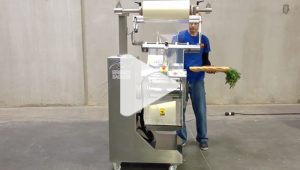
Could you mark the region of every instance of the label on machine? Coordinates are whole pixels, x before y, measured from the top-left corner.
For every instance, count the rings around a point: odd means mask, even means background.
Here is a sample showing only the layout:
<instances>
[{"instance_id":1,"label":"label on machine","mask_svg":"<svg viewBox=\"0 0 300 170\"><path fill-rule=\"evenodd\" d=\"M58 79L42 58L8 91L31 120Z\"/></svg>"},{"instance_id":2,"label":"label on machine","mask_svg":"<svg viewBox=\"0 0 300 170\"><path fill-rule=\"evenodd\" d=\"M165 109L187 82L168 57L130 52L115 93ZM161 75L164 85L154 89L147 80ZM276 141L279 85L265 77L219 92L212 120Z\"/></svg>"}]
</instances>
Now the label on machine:
<instances>
[{"instance_id":1,"label":"label on machine","mask_svg":"<svg viewBox=\"0 0 300 170\"><path fill-rule=\"evenodd\" d=\"M172 101L168 102L165 102L157 104L153 104L146 107L145 110L144 115L145 123L149 125L177 125L177 120L178 118L176 112L176 101Z\"/></svg>"}]
</instances>

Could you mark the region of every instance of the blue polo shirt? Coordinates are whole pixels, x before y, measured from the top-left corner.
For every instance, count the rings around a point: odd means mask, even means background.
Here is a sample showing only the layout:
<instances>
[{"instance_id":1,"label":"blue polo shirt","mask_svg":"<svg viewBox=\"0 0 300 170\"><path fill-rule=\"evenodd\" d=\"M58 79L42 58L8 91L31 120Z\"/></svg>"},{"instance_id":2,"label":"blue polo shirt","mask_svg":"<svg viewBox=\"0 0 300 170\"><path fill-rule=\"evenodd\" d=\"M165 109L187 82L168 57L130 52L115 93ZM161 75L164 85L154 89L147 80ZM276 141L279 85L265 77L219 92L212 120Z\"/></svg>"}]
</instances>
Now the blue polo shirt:
<instances>
[{"instance_id":1,"label":"blue polo shirt","mask_svg":"<svg viewBox=\"0 0 300 170\"><path fill-rule=\"evenodd\" d=\"M203 66L202 60L202 56L203 52L208 53L210 52L210 46L208 37L202 34L201 39L201 44L205 45L202 47L200 51L196 52L187 50L185 50L184 55L184 69L188 70L187 71L187 79L189 83L192 83L201 80L203 80L205 76L205 72L193 72L190 70L189 69L190 66ZM194 45L198 44L199 42L199 34L196 36L191 36L188 31L189 30L185 30L178 33L178 42L181 43L185 43L189 42L189 44Z\"/></svg>"}]
</instances>

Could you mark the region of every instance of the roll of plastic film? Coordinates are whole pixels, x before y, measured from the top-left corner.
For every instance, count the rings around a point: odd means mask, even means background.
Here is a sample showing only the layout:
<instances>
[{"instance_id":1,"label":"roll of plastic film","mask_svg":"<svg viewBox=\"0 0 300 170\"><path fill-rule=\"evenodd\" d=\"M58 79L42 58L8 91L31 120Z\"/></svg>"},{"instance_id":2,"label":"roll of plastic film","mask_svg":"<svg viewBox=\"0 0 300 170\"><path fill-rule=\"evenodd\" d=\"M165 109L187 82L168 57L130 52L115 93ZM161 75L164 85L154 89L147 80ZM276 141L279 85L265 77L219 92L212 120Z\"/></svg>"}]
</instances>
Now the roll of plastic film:
<instances>
[{"instance_id":1,"label":"roll of plastic film","mask_svg":"<svg viewBox=\"0 0 300 170\"><path fill-rule=\"evenodd\" d=\"M189 18L190 8L190 1L188 0L171 0L169 1L143 1L143 15L145 20L184 20Z\"/></svg>"}]
</instances>

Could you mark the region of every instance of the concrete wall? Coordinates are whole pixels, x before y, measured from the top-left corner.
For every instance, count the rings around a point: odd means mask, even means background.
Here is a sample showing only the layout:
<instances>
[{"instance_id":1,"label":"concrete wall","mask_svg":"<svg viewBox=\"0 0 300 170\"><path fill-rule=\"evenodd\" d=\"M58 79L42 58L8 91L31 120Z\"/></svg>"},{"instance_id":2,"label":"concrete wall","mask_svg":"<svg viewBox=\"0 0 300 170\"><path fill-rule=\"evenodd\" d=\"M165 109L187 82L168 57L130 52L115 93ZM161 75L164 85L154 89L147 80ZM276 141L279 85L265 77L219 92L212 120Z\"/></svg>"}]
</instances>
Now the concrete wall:
<instances>
[{"instance_id":1,"label":"concrete wall","mask_svg":"<svg viewBox=\"0 0 300 170\"><path fill-rule=\"evenodd\" d=\"M78 0L15 0L1 0L0 3L0 107L27 106L54 105L80 105L84 104L84 86L83 75L82 52L81 0Z\"/></svg>"},{"instance_id":2,"label":"concrete wall","mask_svg":"<svg viewBox=\"0 0 300 170\"><path fill-rule=\"evenodd\" d=\"M300 14L300 1L294 0L277 1L267 0L262 1L256 0L241 1L237 0L230 0L222 1L215 0L211 1L214 7L214 13L206 17L205 31L211 39L213 51L212 56L213 63L216 65L227 65L236 68L241 72L242 76L241 80L234 89L229 90L227 85L223 86L224 80L224 75L208 76L207 85L207 91L209 103L221 104L236 103L300 103L300 51L299 47L300 41L300 24L298 21ZM283 4L289 4L290 11L286 14L283 13Z\"/></svg>"},{"instance_id":3,"label":"concrete wall","mask_svg":"<svg viewBox=\"0 0 300 170\"><path fill-rule=\"evenodd\" d=\"M0 0L0 107L58 105L94 105L107 106L107 87L106 58L116 54L118 45L117 38L117 19L112 10L117 1L103 0ZM203 32L210 37L212 49L211 58L214 65L226 65L238 69L242 74L242 78L234 89L229 89L225 82L225 74L207 75L206 83L208 104L275 103L300 103L300 51L299 47L300 41L300 23L298 22L300 14L300 1L294 0L275 1L267 0L263 1L255 0L242 1L238 0L210 0L214 10L212 14L204 16ZM159 30L161 34L169 32L175 32L185 28L185 25L170 25L166 24L158 25L150 24L141 27L141 32L147 33L140 38L147 38L155 36ZM138 47L129 47L130 53L135 55L144 56ZM123 7L137 7L131 1L123 1ZM285 15L282 10L284 4L289 4L290 11ZM131 18L129 18L129 29L131 29Z\"/></svg>"},{"instance_id":4,"label":"concrete wall","mask_svg":"<svg viewBox=\"0 0 300 170\"><path fill-rule=\"evenodd\" d=\"M85 40L85 53L87 61L87 85L88 105L99 105L106 106L107 104L107 57L111 56L116 55L118 46L117 37L118 32L118 28L117 17L113 14L113 9L115 5L115 1L111 1L107 0L103 1L95 0L83 0L84 10L84 18Z\"/></svg>"}]
</instances>

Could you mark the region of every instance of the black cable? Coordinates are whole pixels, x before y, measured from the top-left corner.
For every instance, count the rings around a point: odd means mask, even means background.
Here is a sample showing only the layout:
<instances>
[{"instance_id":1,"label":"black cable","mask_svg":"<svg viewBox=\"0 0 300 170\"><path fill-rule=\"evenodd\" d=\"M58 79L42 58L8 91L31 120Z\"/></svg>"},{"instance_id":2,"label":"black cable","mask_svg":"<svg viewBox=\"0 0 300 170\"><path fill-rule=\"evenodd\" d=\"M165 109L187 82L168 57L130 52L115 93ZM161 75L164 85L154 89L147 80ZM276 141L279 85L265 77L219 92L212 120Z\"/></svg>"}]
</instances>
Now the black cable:
<instances>
[{"instance_id":1,"label":"black cable","mask_svg":"<svg viewBox=\"0 0 300 170\"><path fill-rule=\"evenodd\" d=\"M243 113L229 112L225 112L225 116L241 115L253 116L264 115L300 115L300 113Z\"/></svg>"},{"instance_id":2,"label":"black cable","mask_svg":"<svg viewBox=\"0 0 300 170\"><path fill-rule=\"evenodd\" d=\"M144 120L144 109L142 109L141 112L138 113L136 119L138 123L138 119L139 121L140 126L136 129L139 130L141 130L145 136L142 136L144 139L150 143L152 143L154 140L154 136L152 132L153 131L148 130L145 125Z\"/></svg>"}]
</instances>

